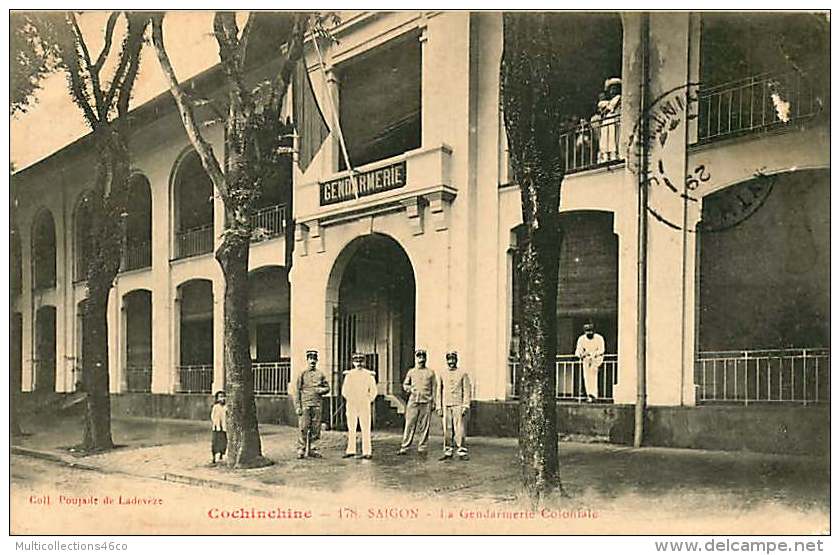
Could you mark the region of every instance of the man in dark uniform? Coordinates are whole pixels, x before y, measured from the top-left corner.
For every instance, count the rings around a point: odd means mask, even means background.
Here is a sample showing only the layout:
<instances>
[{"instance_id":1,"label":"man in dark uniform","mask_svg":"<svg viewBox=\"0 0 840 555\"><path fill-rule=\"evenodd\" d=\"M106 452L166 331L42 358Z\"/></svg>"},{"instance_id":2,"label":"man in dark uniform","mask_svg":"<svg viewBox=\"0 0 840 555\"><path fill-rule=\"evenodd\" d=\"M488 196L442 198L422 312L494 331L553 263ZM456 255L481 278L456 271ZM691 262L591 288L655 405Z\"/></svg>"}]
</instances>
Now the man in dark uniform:
<instances>
[{"instance_id":1,"label":"man in dark uniform","mask_svg":"<svg viewBox=\"0 0 840 555\"><path fill-rule=\"evenodd\" d=\"M330 391L326 376L317 368L318 354L314 349L306 351L307 367L297 378L294 398L300 433L298 438L297 449L298 458L302 459L306 456L317 458L321 456L315 447L316 441L320 438L321 416L321 397Z\"/></svg>"}]
</instances>

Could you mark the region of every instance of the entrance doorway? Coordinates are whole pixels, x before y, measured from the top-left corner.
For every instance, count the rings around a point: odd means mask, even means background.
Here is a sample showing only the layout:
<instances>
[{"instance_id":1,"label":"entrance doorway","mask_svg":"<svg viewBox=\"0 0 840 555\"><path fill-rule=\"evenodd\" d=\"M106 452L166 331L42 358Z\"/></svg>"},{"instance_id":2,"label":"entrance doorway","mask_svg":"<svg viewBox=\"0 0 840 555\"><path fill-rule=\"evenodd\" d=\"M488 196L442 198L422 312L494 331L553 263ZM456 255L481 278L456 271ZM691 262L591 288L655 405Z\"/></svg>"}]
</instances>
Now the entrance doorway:
<instances>
[{"instance_id":1,"label":"entrance doorway","mask_svg":"<svg viewBox=\"0 0 840 555\"><path fill-rule=\"evenodd\" d=\"M333 269L327 297L332 306L332 353L331 362L333 395L340 397L342 374L351 367L351 354L357 351L364 354L366 366L376 374L379 393L385 395L399 395L403 378L413 363L415 328L415 283L413 269L406 253L396 241L384 235L373 234L353 240L339 256ZM340 421L340 405L333 408L332 422Z\"/></svg>"},{"instance_id":2,"label":"entrance doorway","mask_svg":"<svg viewBox=\"0 0 840 555\"><path fill-rule=\"evenodd\" d=\"M56 384L56 308L52 306L43 306L36 311L35 355L35 390L44 391L54 392Z\"/></svg>"}]
</instances>

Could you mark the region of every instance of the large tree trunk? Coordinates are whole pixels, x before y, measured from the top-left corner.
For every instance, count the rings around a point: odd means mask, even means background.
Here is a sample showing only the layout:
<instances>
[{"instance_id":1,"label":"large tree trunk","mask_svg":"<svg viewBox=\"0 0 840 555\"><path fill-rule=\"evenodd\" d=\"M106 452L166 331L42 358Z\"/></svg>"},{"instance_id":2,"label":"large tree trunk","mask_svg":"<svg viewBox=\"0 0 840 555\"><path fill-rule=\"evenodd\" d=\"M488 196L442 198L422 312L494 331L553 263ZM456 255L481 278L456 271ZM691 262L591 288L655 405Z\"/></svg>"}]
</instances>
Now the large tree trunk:
<instances>
[{"instance_id":1,"label":"large tree trunk","mask_svg":"<svg viewBox=\"0 0 840 555\"><path fill-rule=\"evenodd\" d=\"M558 92L560 61L553 39L556 33L552 26L555 21L550 14L506 13L504 17L504 50L500 73L504 121L508 140L513 181L520 187L524 236L519 267L522 286L522 320L520 324L520 406L519 439L521 471L526 492L536 501L560 486L556 416L556 313L559 249L559 199L564 170L559 144L561 121L561 97Z\"/></svg>"},{"instance_id":2,"label":"large tree trunk","mask_svg":"<svg viewBox=\"0 0 840 555\"><path fill-rule=\"evenodd\" d=\"M108 338L107 305L110 283L107 288L98 283L88 283L88 295L83 316L84 330L82 341L83 365L83 382L86 395L84 429L82 446L85 451L99 451L114 448L111 433L110 395L110 382L108 358Z\"/></svg>"},{"instance_id":3,"label":"large tree trunk","mask_svg":"<svg viewBox=\"0 0 840 555\"><path fill-rule=\"evenodd\" d=\"M225 278L224 311L224 365L226 384L228 419L228 464L238 469L264 465L268 462L262 457L261 446L253 387L253 374L250 357L248 267L250 241L248 236L250 229L240 234L228 233L216 254Z\"/></svg>"}]
</instances>

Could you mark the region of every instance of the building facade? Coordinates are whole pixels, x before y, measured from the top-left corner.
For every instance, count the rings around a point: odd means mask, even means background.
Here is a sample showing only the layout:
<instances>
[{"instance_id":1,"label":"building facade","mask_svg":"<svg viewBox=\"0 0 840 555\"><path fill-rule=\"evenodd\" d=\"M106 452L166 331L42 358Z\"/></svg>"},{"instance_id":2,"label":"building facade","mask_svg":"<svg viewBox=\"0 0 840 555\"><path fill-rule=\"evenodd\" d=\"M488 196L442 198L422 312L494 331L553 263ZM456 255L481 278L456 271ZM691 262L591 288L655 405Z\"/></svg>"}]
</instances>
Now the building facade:
<instances>
[{"instance_id":1,"label":"building facade","mask_svg":"<svg viewBox=\"0 0 840 555\"><path fill-rule=\"evenodd\" d=\"M562 184L557 379L558 404L582 408L581 369L572 352L583 323L591 320L604 337L607 353L599 375L597 410L616 410L636 403L639 364L644 365L648 406L711 410L710 405L824 409L829 400L829 136L827 91L762 39L768 29L808 29L807 16L679 13L564 14L570 54L581 58L561 145L568 170ZM353 350L365 353L384 400L401 412L400 385L418 347L427 349L431 367L444 367L444 353L456 349L473 380L477 430L494 431L482 418L481 404L512 406L517 394L518 286L515 269L522 221L519 188L511 183L499 91L502 14L457 12L347 13L319 54L308 42L305 61L318 102L332 131L304 172L290 161L261 201L254 224L264 231L251 250L251 329L256 393L281 400L307 349L316 348L336 390ZM109 314L112 393L187 396L223 388L221 329L224 280L212 253L223 225L223 211L189 144L167 95L134 110L139 122L131 139L136 172L131 209L125 218L126 255L112 292ZM84 281L78 272L85 221L82 194L90 184L92 153L83 140L14 175L12 194L12 370L23 390L74 391L78 378ZM601 92L621 99L607 112L598 112ZM221 148L221 129L209 133L218 152ZM647 126L651 140L644 149L639 138ZM213 91L212 69L202 85Z\"/></svg>"}]
</instances>

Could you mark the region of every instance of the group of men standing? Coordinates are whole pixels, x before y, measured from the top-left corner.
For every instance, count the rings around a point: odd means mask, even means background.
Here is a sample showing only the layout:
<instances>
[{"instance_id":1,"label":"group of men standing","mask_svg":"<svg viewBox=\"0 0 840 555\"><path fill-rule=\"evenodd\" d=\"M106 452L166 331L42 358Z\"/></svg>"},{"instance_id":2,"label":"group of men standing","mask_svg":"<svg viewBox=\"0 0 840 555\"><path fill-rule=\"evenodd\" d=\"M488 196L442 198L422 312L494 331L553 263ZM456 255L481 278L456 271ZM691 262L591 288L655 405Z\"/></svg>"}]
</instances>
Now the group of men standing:
<instances>
[{"instance_id":1,"label":"group of men standing","mask_svg":"<svg viewBox=\"0 0 840 555\"><path fill-rule=\"evenodd\" d=\"M466 371L458 367L458 354L452 350L446 354L446 371L436 372L427 366L427 352L419 348L415 353L415 366L408 371L402 385L405 392L409 395L405 415L405 427L398 455L406 455L416 436L418 437L418 454L426 454L432 413L436 412L442 419L444 435L442 461L451 459L456 455L461 461L470 459L466 443L466 426L471 400L471 381ZM372 459L371 423L372 404L378 394L374 373L363 366L365 355L355 352L352 356L352 368L344 373L341 394L345 401L348 430L345 458L356 457L357 429L362 431L362 459ZM321 398L331 391L326 376L317 366L318 352L310 349L306 354L307 368L297 377L294 399L300 430L297 447L298 458L321 456L315 445L320 436L321 422Z\"/></svg>"}]
</instances>

